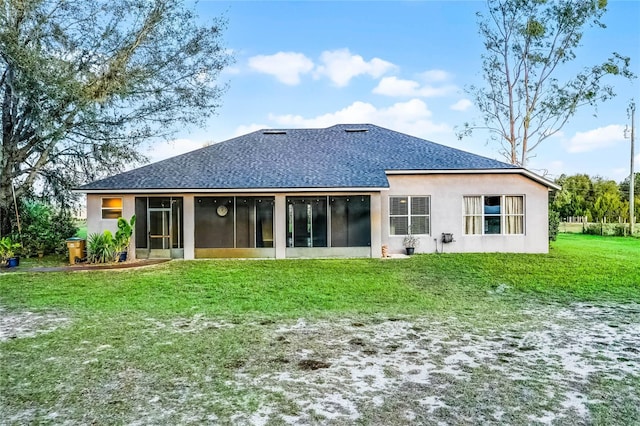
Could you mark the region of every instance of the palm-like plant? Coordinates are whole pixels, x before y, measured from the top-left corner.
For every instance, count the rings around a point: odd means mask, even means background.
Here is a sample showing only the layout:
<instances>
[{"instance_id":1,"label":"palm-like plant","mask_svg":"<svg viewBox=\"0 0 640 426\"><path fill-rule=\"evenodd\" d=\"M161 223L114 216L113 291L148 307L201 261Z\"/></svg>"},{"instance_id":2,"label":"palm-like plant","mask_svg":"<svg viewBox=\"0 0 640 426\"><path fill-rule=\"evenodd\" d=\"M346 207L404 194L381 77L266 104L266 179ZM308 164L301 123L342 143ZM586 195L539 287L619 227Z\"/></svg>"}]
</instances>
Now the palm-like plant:
<instances>
[{"instance_id":1,"label":"palm-like plant","mask_svg":"<svg viewBox=\"0 0 640 426\"><path fill-rule=\"evenodd\" d=\"M89 263L107 263L113 261L114 257L114 242L112 234L110 231L104 231L104 233L94 233L89 235L87 243L87 259Z\"/></svg>"}]
</instances>

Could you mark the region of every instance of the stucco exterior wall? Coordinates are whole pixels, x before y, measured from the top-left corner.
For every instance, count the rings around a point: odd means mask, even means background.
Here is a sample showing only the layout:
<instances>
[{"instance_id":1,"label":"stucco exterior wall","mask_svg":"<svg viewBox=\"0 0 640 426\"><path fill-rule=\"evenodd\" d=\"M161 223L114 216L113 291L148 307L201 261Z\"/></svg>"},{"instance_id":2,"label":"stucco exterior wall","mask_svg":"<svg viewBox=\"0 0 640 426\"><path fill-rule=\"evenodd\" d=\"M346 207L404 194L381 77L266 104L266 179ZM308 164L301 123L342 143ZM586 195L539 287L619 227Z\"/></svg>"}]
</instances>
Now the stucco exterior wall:
<instances>
[{"instance_id":1,"label":"stucco exterior wall","mask_svg":"<svg viewBox=\"0 0 640 426\"><path fill-rule=\"evenodd\" d=\"M135 214L134 196L130 195L115 194L87 194L87 231L88 235L94 233L101 233L106 230L108 230L114 233L117 231L117 219L102 219L102 198L123 198L123 212L122 217L129 219Z\"/></svg>"},{"instance_id":2,"label":"stucco exterior wall","mask_svg":"<svg viewBox=\"0 0 640 426\"><path fill-rule=\"evenodd\" d=\"M117 230L117 219L102 219L102 198L122 198L123 202L123 209L122 216L128 220L135 214L135 197L132 195L125 195L114 193L112 194L87 194L87 236L96 233L101 233L107 230L115 234ZM130 249L128 252L128 259L131 260L135 259L135 250ZM135 241L135 229L132 238L132 242Z\"/></svg>"},{"instance_id":3,"label":"stucco exterior wall","mask_svg":"<svg viewBox=\"0 0 640 426\"><path fill-rule=\"evenodd\" d=\"M390 189L383 193L382 208L382 233L383 243L388 245L390 253L401 253L405 251L402 244L403 236L390 236L389 218L389 196L430 196L431 209L430 214L431 233L420 237L420 246L416 249L416 253L433 253L437 250L447 252L499 252L544 253L548 252L548 188L522 175L492 174L430 174L426 175L389 175ZM464 235L463 208L463 197L475 195L523 195L525 207L525 235ZM442 233L453 233L454 242L442 245L440 241Z\"/></svg>"}]
</instances>

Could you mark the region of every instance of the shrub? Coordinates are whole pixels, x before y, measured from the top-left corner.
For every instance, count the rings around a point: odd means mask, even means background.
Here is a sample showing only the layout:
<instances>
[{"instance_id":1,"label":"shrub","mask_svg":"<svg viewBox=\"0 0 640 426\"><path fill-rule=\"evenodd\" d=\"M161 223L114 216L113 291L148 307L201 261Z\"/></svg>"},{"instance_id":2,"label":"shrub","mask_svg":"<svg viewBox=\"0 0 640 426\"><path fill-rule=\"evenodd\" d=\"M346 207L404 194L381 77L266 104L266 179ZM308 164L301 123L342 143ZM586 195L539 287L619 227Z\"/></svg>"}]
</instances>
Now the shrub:
<instances>
[{"instance_id":1,"label":"shrub","mask_svg":"<svg viewBox=\"0 0 640 426\"><path fill-rule=\"evenodd\" d=\"M629 226L626 224L617 224L616 226L615 224L613 231L615 236L625 236L629 235Z\"/></svg>"},{"instance_id":2,"label":"shrub","mask_svg":"<svg viewBox=\"0 0 640 426\"><path fill-rule=\"evenodd\" d=\"M605 223L593 223L588 225L583 229L583 233L591 235L612 236L625 236L629 235L629 224Z\"/></svg>"},{"instance_id":3,"label":"shrub","mask_svg":"<svg viewBox=\"0 0 640 426\"><path fill-rule=\"evenodd\" d=\"M548 228L549 235L549 241L556 241L558 232L559 232L560 216L559 212L549 209L549 230Z\"/></svg>"},{"instance_id":4,"label":"shrub","mask_svg":"<svg viewBox=\"0 0 640 426\"><path fill-rule=\"evenodd\" d=\"M584 234L593 235L603 235L603 226L605 226L601 223L593 223L589 224L583 228L583 232Z\"/></svg>"},{"instance_id":5,"label":"shrub","mask_svg":"<svg viewBox=\"0 0 640 426\"><path fill-rule=\"evenodd\" d=\"M130 220L130 222L120 216L117 225L118 229L116 232L114 240L114 246L115 256L118 257L122 253L127 251L128 249L135 225L136 217L134 214Z\"/></svg>"},{"instance_id":6,"label":"shrub","mask_svg":"<svg viewBox=\"0 0 640 426\"><path fill-rule=\"evenodd\" d=\"M104 233L93 233L88 236L87 247L87 261L90 263L106 263L114 261L115 251L113 236L110 231L104 231Z\"/></svg>"},{"instance_id":7,"label":"shrub","mask_svg":"<svg viewBox=\"0 0 640 426\"><path fill-rule=\"evenodd\" d=\"M67 211L62 210L41 202L28 201L23 203L21 208L22 234L22 240L24 243L25 255L31 255L41 250L47 253L65 253L66 247L65 240L74 236L77 232L77 228L73 219Z\"/></svg>"},{"instance_id":8,"label":"shrub","mask_svg":"<svg viewBox=\"0 0 640 426\"><path fill-rule=\"evenodd\" d=\"M11 237L5 236L7 237L0 238L0 260L3 262L17 255L17 251L21 248L21 244L13 241Z\"/></svg>"}]
</instances>

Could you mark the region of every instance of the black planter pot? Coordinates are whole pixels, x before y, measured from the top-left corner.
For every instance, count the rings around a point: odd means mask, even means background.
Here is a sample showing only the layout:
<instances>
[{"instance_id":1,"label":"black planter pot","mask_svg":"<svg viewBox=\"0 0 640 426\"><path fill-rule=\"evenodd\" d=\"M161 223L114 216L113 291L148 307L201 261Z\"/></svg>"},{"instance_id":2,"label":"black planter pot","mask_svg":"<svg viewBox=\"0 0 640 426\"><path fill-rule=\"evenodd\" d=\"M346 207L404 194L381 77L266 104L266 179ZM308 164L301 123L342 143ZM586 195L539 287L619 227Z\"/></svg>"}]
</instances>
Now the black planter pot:
<instances>
[{"instance_id":1,"label":"black planter pot","mask_svg":"<svg viewBox=\"0 0 640 426\"><path fill-rule=\"evenodd\" d=\"M415 248L413 247L406 247L406 254L409 255L413 255L414 253Z\"/></svg>"},{"instance_id":2,"label":"black planter pot","mask_svg":"<svg viewBox=\"0 0 640 426\"><path fill-rule=\"evenodd\" d=\"M126 252L121 252L119 256L118 262L125 262L127 259L127 254L129 254L125 251Z\"/></svg>"}]
</instances>

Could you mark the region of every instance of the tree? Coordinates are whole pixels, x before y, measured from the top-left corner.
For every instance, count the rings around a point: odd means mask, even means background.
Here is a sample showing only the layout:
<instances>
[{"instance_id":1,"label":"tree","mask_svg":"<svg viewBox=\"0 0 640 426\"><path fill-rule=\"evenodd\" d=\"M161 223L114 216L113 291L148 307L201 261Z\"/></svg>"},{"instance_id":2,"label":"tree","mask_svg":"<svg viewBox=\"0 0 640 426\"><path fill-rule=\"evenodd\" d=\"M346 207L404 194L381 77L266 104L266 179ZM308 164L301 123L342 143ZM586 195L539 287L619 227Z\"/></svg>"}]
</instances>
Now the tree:
<instances>
[{"instance_id":1,"label":"tree","mask_svg":"<svg viewBox=\"0 0 640 426\"><path fill-rule=\"evenodd\" d=\"M600 20L606 9L606 0L488 0L488 11L486 16L479 13L479 32L483 39L486 52L483 56L483 72L486 87L470 86L468 91L481 113L484 124L480 126L466 123L458 134L459 138L469 135L476 129L488 130L492 139L500 141L501 152L510 162L524 167L532 152L544 141L559 131L579 108L589 105L594 106L614 96L613 88L606 83L606 76L615 75L633 78L633 73L629 69L629 59L616 53L604 63L585 68L566 81L559 78L571 72L564 67L576 58L584 29L591 26L604 27Z\"/></svg>"},{"instance_id":2,"label":"tree","mask_svg":"<svg viewBox=\"0 0 640 426\"><path fill-rule=\"evenodd\" d=\"M614 222L619 219L621 215L622 205L619 194L609 191L608 191L597 197L592 210L593 218L598 221Z\"/></svg>"},{"instance_id":3,"label":"tree","mask_svg":"<svg viewBox=\"0 0 640 426\"><path fill-rule=\"evenodd\" d=\"M575 216L582 216L586 215L589 208L588 200L592 191L592 182L590 177L585 174L579 174L571 176L567 176L562 174L555 182L563 188L556 193L552 203L552 207L559 212L560 216L564 218Z\"/></svg>"},{"instance_id":4,"label":"tree","mask_svg":"<svg viewBox=\"0 0 640 426\"><path fill-rule=\"evenodd\" d=\"M179 128L188 125L201 125L216 110L225 87L215 84L220 72L232 59L220 41L226 20L217 18L205 25L198 23L196 15L178 0L3 0L0 15L0 92L2 131L2 148L0 152L0 234L9 232L12 207L12 183L17 197L40 195L65 203L73 186L122 169L125 164L144 160L139 148L142 143L169 137Z\"/></svg>"},{"instance_id":5,"label":"tree","mask_svg":"<svg viewBox=\"0 0 640 426\"><path fill-rule=\"evenodd\" d=\"M617 221L622 215L623 204L621 199L621 195L618 184L612 180L607 180L601 177L595 176L592 182L592 190L588 201L592 206L590 209L594 220L612 222Z\"/></svg>"},{"instance_id":6,"label":"tree","mask_svg":"<svg viewBox=\"0 0 640 426\"><path fill-rule=\"evenodd\" d=\"M629 192L630 186L630 176L628 176L620 183L619 188L624 200L629 200L630 190ZM634 193L636 196L640 195L640 173L634 173Z\"/></svg>"}]
</instances>

